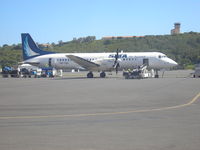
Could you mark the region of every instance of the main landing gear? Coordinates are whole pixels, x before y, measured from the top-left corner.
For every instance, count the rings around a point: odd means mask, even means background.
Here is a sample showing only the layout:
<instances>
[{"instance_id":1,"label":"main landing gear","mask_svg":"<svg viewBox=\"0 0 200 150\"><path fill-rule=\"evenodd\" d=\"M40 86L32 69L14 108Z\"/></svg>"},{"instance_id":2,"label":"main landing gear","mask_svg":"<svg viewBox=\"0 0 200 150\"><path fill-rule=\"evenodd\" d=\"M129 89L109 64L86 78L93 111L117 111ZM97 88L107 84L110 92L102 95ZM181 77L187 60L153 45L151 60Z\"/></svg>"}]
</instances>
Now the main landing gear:
<instances>
[{"instance_id":1,"label":"main landing gear","mask_svg":"<svg viewBox=\"0 0 200 150\"><path fill-rule=\"evenodd\" d=\"M93 78L94 76L92 72L91 71L87 74L87 78ZM106 77L106 73L102 71L100 74L100 78L105 78Z\"/></svg>"},{"instance_id":2,"label":"main landing gear","mask_svg":"<svg viewBox=\"0 0 200 150\"><path fill-rule=\"evenodd\" d=\"M87 74L87 78L93 78L93 74L94 73L90 72Z\"/></svg>"},{"instance_id":3,"label":"main landing gear","mask_svg":"<svg viewBox=\"0 0 200 150\"><path fill-rule=\"evenodd\" d=\"M101 78L105 78L106 75L105 72L101 72L100 75Z\"/></svg>"}]
</instances>

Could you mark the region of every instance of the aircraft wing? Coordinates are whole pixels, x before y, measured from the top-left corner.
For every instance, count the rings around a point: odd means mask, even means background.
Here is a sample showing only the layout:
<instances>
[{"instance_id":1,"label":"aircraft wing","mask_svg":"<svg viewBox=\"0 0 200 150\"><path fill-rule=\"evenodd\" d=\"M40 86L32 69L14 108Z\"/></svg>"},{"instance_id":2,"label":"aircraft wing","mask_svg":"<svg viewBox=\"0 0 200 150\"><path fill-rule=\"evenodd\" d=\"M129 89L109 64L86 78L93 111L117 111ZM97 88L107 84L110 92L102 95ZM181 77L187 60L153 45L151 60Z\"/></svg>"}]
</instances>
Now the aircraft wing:
<instances>
[{"instance_id":1,"label":"aircraft wing","mask_svg":"<svg viewBox=\"0 0 200 150\"><path fill-rule=\"evenodd\" d=\"M66 55L66 56L79 65L84 68L88 70L92 70L100 66L100 65L95 63L82 58L77 56L71 55Z\"/></svg>"}]
</instances>

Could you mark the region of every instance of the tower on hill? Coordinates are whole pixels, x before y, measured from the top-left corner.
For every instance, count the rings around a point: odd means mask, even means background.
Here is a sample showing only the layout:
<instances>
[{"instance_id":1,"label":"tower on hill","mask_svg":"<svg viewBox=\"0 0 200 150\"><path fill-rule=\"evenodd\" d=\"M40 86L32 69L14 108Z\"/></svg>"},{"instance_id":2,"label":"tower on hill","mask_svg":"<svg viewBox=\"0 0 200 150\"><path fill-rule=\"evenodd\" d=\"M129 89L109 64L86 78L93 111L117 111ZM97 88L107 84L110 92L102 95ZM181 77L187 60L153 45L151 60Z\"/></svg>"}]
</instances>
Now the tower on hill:
<instances>
[{"instance_id":1,"label":"tower on hill","mask_svg":"<svg viewBox=\"0 0 200 150\"><path fill-rule=\"evenodd\" d=\"M174 23L174 29L171 30L171 35L178 34L180 34L180 25L182 24L178 23Z\"/></svg>"}]
</instances>

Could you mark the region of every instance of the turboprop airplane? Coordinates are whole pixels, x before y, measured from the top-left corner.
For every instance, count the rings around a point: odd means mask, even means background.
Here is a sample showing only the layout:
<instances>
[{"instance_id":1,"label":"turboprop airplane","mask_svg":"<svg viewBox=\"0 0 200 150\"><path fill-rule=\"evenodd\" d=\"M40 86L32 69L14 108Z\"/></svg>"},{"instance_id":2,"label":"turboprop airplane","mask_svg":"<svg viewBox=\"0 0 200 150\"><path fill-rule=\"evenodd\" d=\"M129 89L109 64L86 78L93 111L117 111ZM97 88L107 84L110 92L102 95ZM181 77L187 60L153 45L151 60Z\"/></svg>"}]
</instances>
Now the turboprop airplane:
<instances>
[{"instance_id":1,"label":"turboprop airplane","mask_svg":"<svg viewBox=\"0 0 200 150\"><path fill-rule=\"evenodd\" d=\"M28 33L21 33L22 40L23 58L23 64L29 64L40 67L52 67L56 69L85 69L89 71L86 78L93 78L93 72L96 71L100 72L100 77L103 78L106 76L106 71L114 71L118 72L119 69L123 69L134 68L141 66L145 64L151 69L156 69L156 75L158 78L158 70L170 68L178 65L176 62L169 58L165 54L158 52L119 52L117 49L116 53L112 52L102 53L59 53L41 50L36 44Z\"/></svg>"}]
</instances>

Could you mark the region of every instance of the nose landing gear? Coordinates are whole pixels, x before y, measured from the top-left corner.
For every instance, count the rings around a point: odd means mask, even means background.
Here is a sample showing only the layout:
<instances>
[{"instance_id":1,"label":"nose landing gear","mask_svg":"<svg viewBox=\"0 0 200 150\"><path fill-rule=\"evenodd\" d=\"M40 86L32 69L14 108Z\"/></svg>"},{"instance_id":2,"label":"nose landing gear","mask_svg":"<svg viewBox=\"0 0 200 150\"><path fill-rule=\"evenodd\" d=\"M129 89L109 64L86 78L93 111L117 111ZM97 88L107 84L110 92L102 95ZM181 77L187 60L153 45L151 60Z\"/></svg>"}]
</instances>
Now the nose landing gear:
<instances>
[{"instance_id":1,"label":"nose landing gear","mask_svg":"<svg viewBox=\"0 0 200 150\"><path fill-rule=\"evenodd\" d=\"M155 70L156 74L155 73L155 78L159 78L158 70Z\"/></svg>"}]
</instances>

